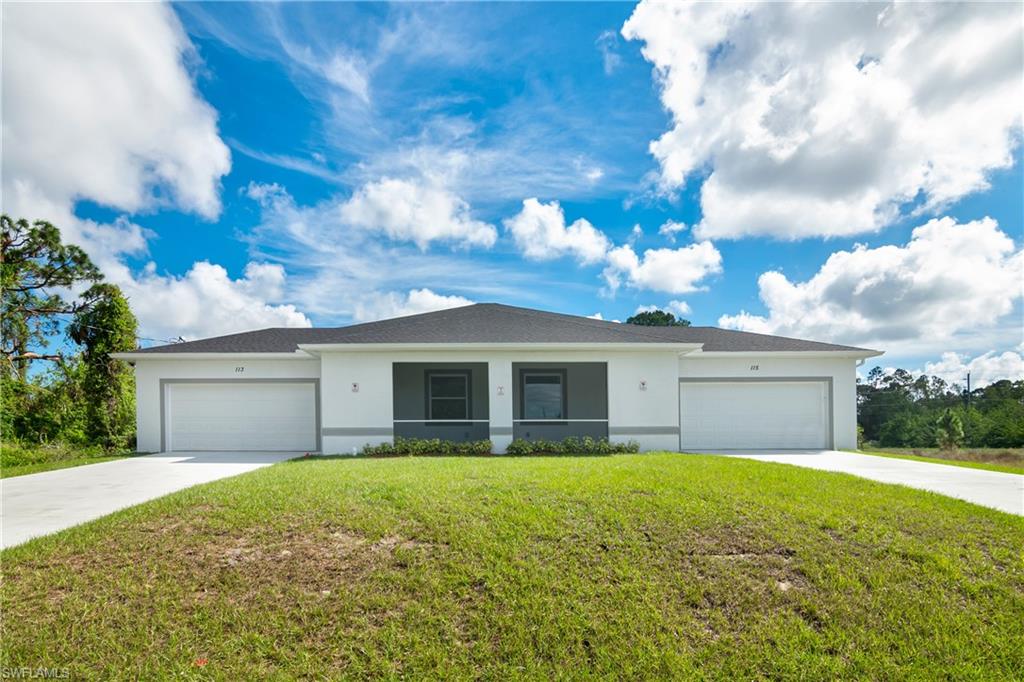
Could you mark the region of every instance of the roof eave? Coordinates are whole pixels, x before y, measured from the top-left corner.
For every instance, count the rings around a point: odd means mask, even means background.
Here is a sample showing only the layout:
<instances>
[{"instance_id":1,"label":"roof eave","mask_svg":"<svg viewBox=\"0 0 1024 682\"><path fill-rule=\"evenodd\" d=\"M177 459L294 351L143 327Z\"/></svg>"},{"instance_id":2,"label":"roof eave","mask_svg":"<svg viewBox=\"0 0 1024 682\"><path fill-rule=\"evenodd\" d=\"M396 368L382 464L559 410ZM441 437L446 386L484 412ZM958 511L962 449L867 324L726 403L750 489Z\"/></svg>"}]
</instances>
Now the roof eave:
<instances>
[{"instance_id":1,"label":"roof eave","mask_svg":"<svg viewBox=\"0 0 1024 682\"><path fill-rule=\"evenodd\" d=\"M133 362L143 360L200 360L204 359L219 360L239 359L244 360L267 359L302 360L310 360L313 356L301 350L287 352L197 352L185 351L157 352L122 352L110 354L115 359Z\"/></svg>"},{"instance_id":2,"label":"roof eave","mask_svg":"<svg viewBox=\"0 0 1024 682\"><path fill-rule=\"evenodd\" d=\"M690 354L691 358L723 358L748 357L811 358L815 357L828 358L840 358L863 359L884 355L884 351L865 349L844 349L840 350L814 350L792 351L701 351Z\"/></svg>"},{"instance_id":3,"label":"roof eave","mask_svg":"<svg viewBox=\"0 0 1024 682\"><path fill-rule=\"evenodd\" d=\"M550 342L546 343L524 342L450 343L418 343L346 343L298 344L298 348L311 354L318 354L326 352L376 352L399 351L438 351L443 352L501 350L534 351L578 351L582 350L605 351L624 351L633 352L668 351L682 353L688 353L699 350L703 343L649 342Z\"/></svg>"}]
</instances>

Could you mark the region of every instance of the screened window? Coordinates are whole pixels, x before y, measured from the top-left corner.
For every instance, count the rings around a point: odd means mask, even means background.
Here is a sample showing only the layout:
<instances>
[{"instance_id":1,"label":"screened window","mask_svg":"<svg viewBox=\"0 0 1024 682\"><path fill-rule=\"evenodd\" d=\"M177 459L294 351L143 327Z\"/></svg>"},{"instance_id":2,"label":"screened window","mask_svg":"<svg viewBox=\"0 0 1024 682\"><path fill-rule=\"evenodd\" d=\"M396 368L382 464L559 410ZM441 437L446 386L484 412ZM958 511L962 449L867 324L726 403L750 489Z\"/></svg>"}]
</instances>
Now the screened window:
<instances>
[{"instance_id":1,"label":"screened window","mask_svg":"<svg viewBox=\"0 0 1024 682\"><path fill-rule=\"evenodd\" d=\"M522 376L522 392L523 400L522 411L523 419L566 419L566 412L564 386L564 375L560 373L542 373L524 372Z\"/></svg>"},{"instance_id":2,"label":"screened window","mask_svg":"<svg viewBox=\"0 0 1024 682\"><path fill-rule=\"evenodd\" d=\"M427 397L428 419L437 420L466 420L470 418L469 373L428 373L427 378L427 385L428 393Z\"/></svg>"}]
</instances>

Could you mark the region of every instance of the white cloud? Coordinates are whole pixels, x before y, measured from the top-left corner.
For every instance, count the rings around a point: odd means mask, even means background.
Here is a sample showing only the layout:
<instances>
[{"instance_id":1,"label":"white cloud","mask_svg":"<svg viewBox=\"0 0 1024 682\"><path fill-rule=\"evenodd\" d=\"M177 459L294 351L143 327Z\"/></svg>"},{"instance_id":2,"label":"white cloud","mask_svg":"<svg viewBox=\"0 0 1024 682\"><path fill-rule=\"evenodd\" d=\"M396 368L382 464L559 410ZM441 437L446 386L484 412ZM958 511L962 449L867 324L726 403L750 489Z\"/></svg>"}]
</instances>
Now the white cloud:
<instances>
[{"instance_id":1,"label":"white cloud","mask_svg":"<svg viewBox=\"0 0 1024 682\"><path fill-rule=\"evenodd\" d=\"M664 306L652 305L643 305L636 308L634 314L645 312L650 312L658 310L662 310L673 313L677 318L688 314L692 312L691 308L686 302L679 300L673 300Z\"/></svg>"},{"instance_id":2,"label":"white cloud","mask_svg":"<svg viewBox=\"0 0 1024 682\"><path fill-rule=\"evenodd\" d=\"M50 220L61 229L64 240L82 246L107 277L125 291L140 322L140 335L160 338L195 337L275 325L309 326L309 320L292 306L270 303L279 299L285 276L280 266L250 263L242 278L232 280L221 266L198 262L183 276L159 275L154 264L135 274L123 258L145 256L150 232L124 215L107 224L81 219L74 214L75 202L83 198L130 213L171 206L214 219L220 212L220 178L230 170L230 155L218 134L216 112L199 96L184 63L196 59L193 48L170 7L154 3L113 5L78 3L70 4L19 4L4 6L4 51L19 58L5 60L3 105L4 209L15 216Z\"/></svg>"},{"instance_id":3,"label":"white cloud","mask_svg":"<svg viewBox=\"0 0 1024 682\"><path fill-rule=\"evenodd\" d=\"M601 33L595 42L595 44L600 52L602 57L603 68L606 75L612 75L622 65L622 58L617 51L618 37L615 32L609 30Z\"/></svg>"},{"instance_id":4,"label":"white cloud","mask_svg":"<svg viewBox=\"0 0 1024 682\"><path fill-rule=\"evenodd\" d=\"M769 312L765 317L744 312L719 318L720 326L758 332L875 346L896 353L911 353L933 348L935 344L948 344L960 333L977 334L998 324L999 319L1011 313L1015 302L1021 298L1024 251L1016 250L1013 240L990 218L961 224L948 217L933 220L913 230L909 243L868 248L864 246L833 253L809 281L792 282L779 271L763 272L758 281L761 299Z\"/></svg>"},{"instance_id":5,"label":"white cloud","mask_svg":"<svg viewBox=\"0 0 1024 682\"><path fill-rule=\"evenodd\" d=\"M80 197L133 213L168 203L167 194L176 206L214 219L220 212L220 178L230 170L230 153L217 134L217 114L198 94L182 62L194 58L193 48L170 7L154 3L122 4L73 3L49 4L16 3L5 6L3 29L5 55L3 111L4 194L12 182L31 183L37 193L60 203Z\"/></svg>"},{"instance_id":6,"label":"white cloud","mask_svg":"<svg viewBox=\"0 0 1024 682\"><path fill-rule=\"evenodd\" d=\"M669 241L674 243L678 234L686 230L687 226L685 223L672 220L668 220L659 227L658 234L666 237Z\"/></svg>"},{"instance_id":7,"label":"white cloud","mask_svg":"<svg viewBox=\"0 0 1024 682\"><path fill-rule=\"evenodd\" d=\"M974 3L800 3L665 3L643 1L622 28L624 38L643 41L643 56L654 65L663 103L673 117L672 128L651 144L650 151L660 164L660 190L672 193L690 179L711 170L701 189L702 221L693 229L697 238L734 238L746 235L768 235L786 239L854 234L878 229L890 222L908 202L920 202L920 210L932 210L987 186L990 171L1012 166L1021 124L1022 23L1017 5Z\"/></svg>"},{"instance_id":8,"label":"white cloud","mask_svg":"<svg viewBox=\"0 0 1024 682\"><path fill-rule=\"evenodd\" d=\"M621 323L621 319L617 319L605 320L601 312L598 312L591 315L586 316L587 318L602 321L608 321L616 323Z\"/></svg>"},{"instance_id":9,"label":"white cloud","mask_svg":"<svg viewBox=\"0 0 1024 682\"><path fill-rule=\"evenodd\" d=\"M497 232L493 225L472 218L469 204L440 186L428 182L384 178L379 181L368 183L359 188L350 199L339 206L341 218L346 223L367 230L384 232L390 239L411 241L425 250L432 241L451 242L465 246L492 247L497 237Z\"/></svg>"},{"instance_id":10,"label":"white cloud","mask_svg":"<svg viewBox=\"0 0 1024 682\"><path fill-rule=\"evenodd\" d=\"M602 261L611 245L604 233L582 218L567 226L563 210L557 201L544 204L534 198L523 200L523 208L517 215L503 221L507 231L511 233L515 242L526 258L537 260L548 260L567 255L574 256L581 264L592 264Z\"/></svg>"},{"instance_id":11,"label":"white cloud","mask_svg":"<svg viewBox=\"0 0 1024 682\"><path fill-rule=\"evenodd\" d=\"M672 300L667 304L667 309L678 317L688 315L693 311L687 302L679 300Z\"/></svg>"},{"instance_id":12,"label":"white cloud","mask_svg":"<svg viewBox=\"0 0 1024 682\"><path fill-rule=\"evenodd\" d=\"M285 271L279 264L248 263L243 277L232 280L222 266L202 261L194 264L188 272L181 276L157 274L155 264L150 263L139 278L121 283L135 313L142 319L149 320L145 328L146 335L161 338L174 338L180 335L188 340L238 331L267 327L310 327L311 321L292 305L273 305L267 302L280 300L285 293Z\"/></svg>"},{"instance_id":13,"label":"white cloud","mask_svg":"<svg viewBox=\"0 0 1024 682\"><path fill-rule=\"evenodd\" d=\"M461 256L459 252L423 252L407 241L394 242L380 239L380 232L355 228L342 216L342 208L348 201L333 197L313 205L298 205L285 189L275 184L264 185L253 183L248 188L247 195L259 203L260 223L247 237L253 252L261 258L284 264L289 273L287 299L297 302L301 309L325 319L367 319L383 315L384 311L409 310L411 306L433 304L427 294L408 295L413 290L447 291L493 299L517 294L522 282L532 275ZM447 297L453 305L461 297Z\"/></svg>"},{"instance_id":14,"label":"white cloud","mask_svg":"<svg viewBox=\"0 0 1024 682\"><path fill-rule=\"evenodd\" d=\"M722 256L710 241L705 241L674 249L647 249L640 258L633 248L644 233L639 224L632 228L625 244L617 246L601 231L582 217L567 226L563 210L556 200L546 204L532 198L524 200L521 212L502 222L525 257L534 260L548 260L571 254L581 265L606 264L602 274L608 290L613 294L624 284L634 288L680 294L699 290L698 282L708 276L722 271Z\"/></svg>"},{"instance_id":15,"label":"white cloud","mask_svg":"<svg viewBox=\"0 0 1024 682\"><path fill-rule=\"evenodd\" d=\"M470 305L474 302L466 298L455 295L441 295L427 288L409 290L405 295L395 292L377 293L364 297L357 303L353 317L357 322L370 321L417 314Z\"/></svg>"},{"instance_id":16,"label":"white cloud","mask_svg":"<svg viewBox=\"0 0 1024 682\"><path fill-rule=\"evenodd\" d=\"M926 363L923 373L930 376L938 376L951 384L955 383L965 386L967 373L971 373L971 388L979 388L1004 379L1015 381L1024 380L1024 355L1018 352L1008 351L999 354L994 350L973 358L952 352L943 353L940 361Z\"/></svg>"},{"instance_id":17,"label":"white cloud","mask_svg":"<svg viewBox=\"0 0 1024 682\"><path fill-rule=\"evenodd\" d=\"M355 95L365 103L369 103L369 78L366 72L366 66L351 56L336 52L328 61L321 65L325 77L332 83L341 87Z\"/></svg>"},{"instance_id":18,"label":"white cloud","mask_svg":"<svg viewBox=\"0 0 1024 682\"><path fill-rule=\"evenodd\" d=\"M712 243L705 241L674 249L647 249L640 258L629 244L611 249L607 255L608 265L602 273L610 290L614 292L624 283L632 287L676 294L687 293L700 290L699 282L706 277L722 271L722 256Z\"/></svg>"},{"instance_id":19,"label":"white cloud","mask_svg":"<svg viewBox=\"0 0 1024 682\"><path fill-rule=\"evenodd\" d=\"M599 166L584 157L581 156L574 158L572 164L578 174L591 184L595 183L603 178L605 174L604 170Z\"/></svg>"}]
</instances>

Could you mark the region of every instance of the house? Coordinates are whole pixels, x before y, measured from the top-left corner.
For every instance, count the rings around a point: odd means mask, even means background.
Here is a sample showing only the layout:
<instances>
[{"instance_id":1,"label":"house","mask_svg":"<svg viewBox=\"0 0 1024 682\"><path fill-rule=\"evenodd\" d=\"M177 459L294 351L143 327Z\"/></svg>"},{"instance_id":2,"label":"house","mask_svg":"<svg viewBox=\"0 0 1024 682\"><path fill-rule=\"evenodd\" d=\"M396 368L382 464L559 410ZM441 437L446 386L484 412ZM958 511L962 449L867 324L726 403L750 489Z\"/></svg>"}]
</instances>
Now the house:
<instances>
[{"instance_id":1,"label":"house","mask_svg":"<svg viewBox=\"0 0 1024 682\"><path fill-rule=\"evenodd\" d=\"M880 351L706 327L643 327L490 303L336 328L273 328L139 350L114 356L135 364L139 451L271 450L346 453L396 437L433 437L455 440L490 438L499 453L514 439L559 439L569 436L606 437L613 441L637 440L643 450L699 451L725 449L806 448L854 448L856 444L856 366Z\"/></svg>"}]
</instances>

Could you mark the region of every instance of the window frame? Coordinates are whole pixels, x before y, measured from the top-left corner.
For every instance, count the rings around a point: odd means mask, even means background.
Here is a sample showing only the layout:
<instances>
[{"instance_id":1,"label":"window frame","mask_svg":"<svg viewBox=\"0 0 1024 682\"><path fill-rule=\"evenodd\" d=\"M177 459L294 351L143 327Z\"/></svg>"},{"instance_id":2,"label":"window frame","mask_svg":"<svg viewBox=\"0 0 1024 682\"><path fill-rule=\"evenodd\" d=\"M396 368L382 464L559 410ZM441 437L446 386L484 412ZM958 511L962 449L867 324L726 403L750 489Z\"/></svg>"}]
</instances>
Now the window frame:
<instances>
[{"instance_id":1,"label":"window frame","mask_svg":"<svg viewBox=\"0 0 1024 682\"><path fill-rule=\"evenodd\" d=\"M424 387L425 399L425 413L427 421L435 421L433 414L433 400L455 401L460 400L464 401L465 407L465 418L437 418L438 422L455 424L467 422L472 420L472 370L446 369L431 369L425 371ZM458 377L464 379L465 391L464 397L445 397L439 396L435 398L432 394L432 381L433 377Z\"/></svg>"},{"instance_id":2,"label":"window frame","mask_svg":"<svg viewBox=\"0 0 1024 682\"><path fill-rule=\"evenodd\" d=\"M567 369L563 368L520 368L519 373L519 403L520 423L527 424L563 424L569 422L568 409L568 402ZM526 388L528 376L558 376L561 390L561 417L556 419L531 418L527 417L526 404Z\"/></svg>"}]
</instances>

